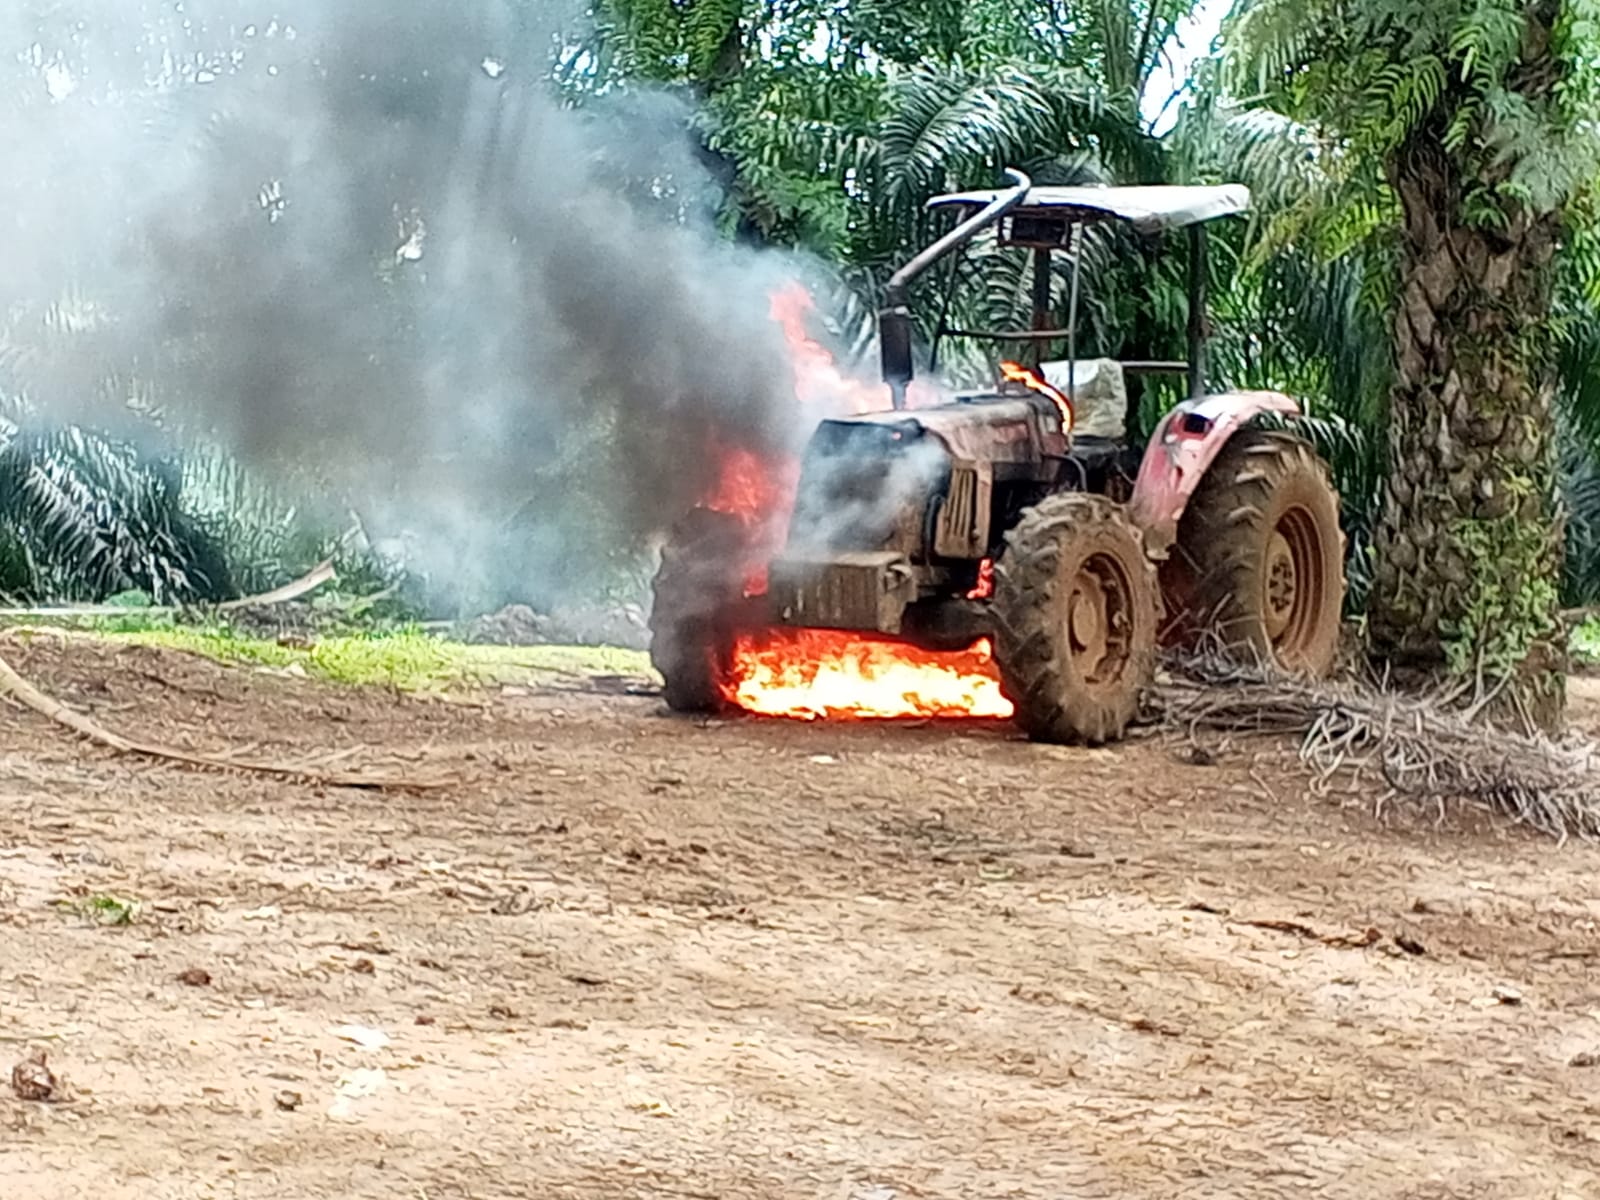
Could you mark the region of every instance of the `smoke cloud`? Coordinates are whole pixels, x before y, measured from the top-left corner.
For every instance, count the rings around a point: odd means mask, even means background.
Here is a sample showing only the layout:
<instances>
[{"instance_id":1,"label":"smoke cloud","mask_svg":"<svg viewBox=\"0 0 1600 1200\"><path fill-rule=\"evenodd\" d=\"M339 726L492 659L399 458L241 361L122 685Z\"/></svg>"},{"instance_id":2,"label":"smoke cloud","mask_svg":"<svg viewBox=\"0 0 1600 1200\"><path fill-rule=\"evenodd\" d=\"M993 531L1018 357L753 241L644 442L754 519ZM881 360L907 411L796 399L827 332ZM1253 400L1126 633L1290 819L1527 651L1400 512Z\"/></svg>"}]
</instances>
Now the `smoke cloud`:
<instances>
[{"instance_id":1,"label":"smoke cloud","mask_svg":"<svg viewBox=\"0 0 1600 1200\"><path fill-rule=\"evenodd\" d=\"M684 103L660 94L592 96L576 107L556 97L546 66L579 26L556 5L495 0L387 0L383 5L322 0L12 1L0 19L0 85L16 118L0 125L0 256L0 391L23 391L48 418L147 431L152 409L168 430L213 439L260 469L313 477L360 512L377 535L404 532L434 575L470 580L492 598L550 600L588 574L598 556L660 530L708 488L711 438L756 448L791 447L804 437L787 351L769 312L769 294L801 269L796 260L737 248L714 236L718 191L687 135Z\"/></svg>"}]
</instances>

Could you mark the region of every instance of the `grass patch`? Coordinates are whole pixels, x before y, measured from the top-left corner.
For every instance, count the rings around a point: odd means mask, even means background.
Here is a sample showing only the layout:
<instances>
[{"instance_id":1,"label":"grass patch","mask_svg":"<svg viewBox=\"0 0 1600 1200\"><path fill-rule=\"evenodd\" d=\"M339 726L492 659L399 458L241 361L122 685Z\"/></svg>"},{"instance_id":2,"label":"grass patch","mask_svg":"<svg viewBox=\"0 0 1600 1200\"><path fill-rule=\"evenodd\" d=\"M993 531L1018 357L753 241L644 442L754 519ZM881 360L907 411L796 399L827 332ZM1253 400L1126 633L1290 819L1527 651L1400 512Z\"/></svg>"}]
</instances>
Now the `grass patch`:
<instances>
[{"instance_id":1,"label":"grass patch","mask_svg":"<svg viewBox=\"0 0 1600 1200\"><path fill-rule=\"evenodd\" d=\"M201 623L172 614L129 606L126 614L69 614L31 618L23 628L68 628L118 644L148 646L198 655L227 665L285 671L348 686L389 688L409 692L437 692L455 688L545 685L596 676L651 677L648 654L620 648L567 646L510 647L466 645L415 625L376 623L364 628L351 622L307 634L304 642L242 631L222 621Z\"/></svg>"},{"instance_id":2,"label":"grass patch","mask_svg":"<svg viewBox=\"0 0 1600 1200\"><path fill-rule=\"evenodd\" d=\"M322 637L305 647L241 634L225 627L173 627L103 632L106 639L121 643L147 645L200 655L226 664L303 672L308 676L347 686L378 686L409 692L435 692L449 689L512 685L532 686L593 675L649 675L648 656L623 649L555 646L519 648L473 646L450 642L414 628Z\"/></svg>"},{"instance_id":3,"label":"grass patch","mask_svg":"<svg viewBox=\"0 0 1600 1200\"><path fill-rule=\"evenodd\" d=\"M112 640L190 652L224 663L282 669L298 668L306 674L337 683L354 686L385 686L405 690L424 690L461 679L461 673L446 645L414 631L368 635L342 635L325 638L303 647L238 634L229 629L176 627L106 635Z\"/></svg>"}]
</instances>

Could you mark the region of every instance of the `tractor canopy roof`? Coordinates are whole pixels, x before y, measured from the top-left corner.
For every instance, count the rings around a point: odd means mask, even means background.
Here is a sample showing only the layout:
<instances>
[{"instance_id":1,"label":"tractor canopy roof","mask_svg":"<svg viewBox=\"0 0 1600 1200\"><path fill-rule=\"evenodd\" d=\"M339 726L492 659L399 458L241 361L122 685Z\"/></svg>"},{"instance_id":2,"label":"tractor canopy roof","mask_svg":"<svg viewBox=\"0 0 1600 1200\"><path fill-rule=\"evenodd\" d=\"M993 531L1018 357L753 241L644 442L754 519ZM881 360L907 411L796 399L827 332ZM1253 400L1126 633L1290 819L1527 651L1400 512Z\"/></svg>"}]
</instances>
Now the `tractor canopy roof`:
<instances>
[{"instance_id":1,"label":"tractor canopy roof","mask_svg":"<svg viewBox=\"0 0 1600 1200\"><path fill-rule=\"evenodd\" d=\"M1236 184L1217 186L1044 186L1031 188L1011 215L1033 212L1083 221L1118 219L1131 223L1140 233L1153 234L1247 211L1252 200L1248 187ZM1006 191L975 191L937 196L929 202L929 208L981 209L1005 195Z\"/></svg>"}]
</instances>

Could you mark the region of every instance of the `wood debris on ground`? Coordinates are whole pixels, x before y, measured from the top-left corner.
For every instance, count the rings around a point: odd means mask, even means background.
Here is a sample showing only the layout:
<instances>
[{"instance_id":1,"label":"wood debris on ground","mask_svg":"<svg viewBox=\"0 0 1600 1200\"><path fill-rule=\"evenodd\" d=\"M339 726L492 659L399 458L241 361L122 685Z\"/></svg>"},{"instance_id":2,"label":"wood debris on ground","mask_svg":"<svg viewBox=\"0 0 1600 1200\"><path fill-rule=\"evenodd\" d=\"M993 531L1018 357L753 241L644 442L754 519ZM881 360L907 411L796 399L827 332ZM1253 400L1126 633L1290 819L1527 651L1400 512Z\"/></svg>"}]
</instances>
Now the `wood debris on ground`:
<instances>
[{"instance_id":1,"label":"wood debris on ground","mask_svg":"<svg viewBox=\"0 0 1600 1200\"><path fill-rule=\"evenodd\" d=\"M15 1065L11 1073L12 1090L19 1100L32 1103L52 1103L62 1099L60 1079L48 1068L46 1053L41 1050Z\"/></svg>"},{"instance_id":2,"label":"wood debris on ground","mask_svg":"<svg viewBox=\"0 0 1600 1200\"><path fill-rule=\"evenodd\" d=\"M1484 723L1485 698L1469 699L1464 691L1405 694L1348 681L1317 681L1287 676L1209 655L1173 661L1155 698L1163 726L1193 739L1201 731L1234 734L1256 733L1299 738L1299 756L1324 787L1341 778L1352 790L1378 790L1377 812L1398 801L1424 805L1441 820L1450 805L1465 805L1505 817L1563 841L1570 837L1600 840L1600 746L1581 739L1558 740L1531 730L1518 731Z\"/></svg>"}]
</instances>

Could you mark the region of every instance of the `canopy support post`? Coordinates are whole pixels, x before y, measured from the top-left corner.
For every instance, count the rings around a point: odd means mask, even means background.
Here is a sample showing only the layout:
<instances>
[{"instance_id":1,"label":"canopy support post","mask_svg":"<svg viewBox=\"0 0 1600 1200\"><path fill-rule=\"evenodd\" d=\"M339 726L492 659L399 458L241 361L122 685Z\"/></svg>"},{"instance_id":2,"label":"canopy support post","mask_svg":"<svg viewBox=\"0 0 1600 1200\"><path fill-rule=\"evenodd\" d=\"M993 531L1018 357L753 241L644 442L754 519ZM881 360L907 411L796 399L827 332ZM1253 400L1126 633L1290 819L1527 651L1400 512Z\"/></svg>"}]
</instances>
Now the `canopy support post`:
<instances>
[{"instance_id":1,"label":"canopy support post","mask_svg":"<svg viewBox=\"0 0 1600 1200\"><path fill-rule=\"evenodd\" d=\"M1070 238L1072 249L1072 271L1069 297L1068 326L1068 379L1067 396L1075 404L1077 400L1076 395L1077 328L1079 305L1083 242L1086 230L1082 221L1073 224Z\"/></svg>"},{"instance_id":2,"label":"canopy support post","mask_svg":"<svg viewBox=\"0 0 1600 1200\"><path fill-rule=\"evenodd\" d=\"M1208 264L1206 231L1201 223L1189 225L1189 261L1187 334L1189 369L1189 397L1197 399L1206 395L1206 312Z\"/></svg>"}]
</instances>

